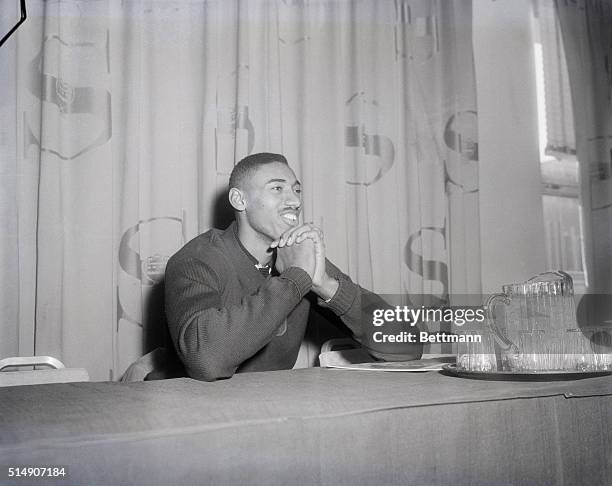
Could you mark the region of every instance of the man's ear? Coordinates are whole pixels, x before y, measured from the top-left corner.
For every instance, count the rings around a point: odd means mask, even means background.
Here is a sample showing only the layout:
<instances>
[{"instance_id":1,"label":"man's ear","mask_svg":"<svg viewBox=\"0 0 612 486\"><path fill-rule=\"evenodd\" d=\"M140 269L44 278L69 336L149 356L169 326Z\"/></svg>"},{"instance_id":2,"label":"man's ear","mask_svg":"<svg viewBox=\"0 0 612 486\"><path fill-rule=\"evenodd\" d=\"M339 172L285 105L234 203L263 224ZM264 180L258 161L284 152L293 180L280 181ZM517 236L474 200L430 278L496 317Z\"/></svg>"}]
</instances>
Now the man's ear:
<instances>
[{"instance_id":1,"label":"man's ear","mask_svg":"<svg viewBox=\"0 0 612 486\"><path fill-rule=\"evenodd\" d=\"M229 190L228 198L229 196L229 201L233 208L238 211L242 211L246 208L246 203L244 195L240 189L234 187Z\"/></svg>"}]
</instances>

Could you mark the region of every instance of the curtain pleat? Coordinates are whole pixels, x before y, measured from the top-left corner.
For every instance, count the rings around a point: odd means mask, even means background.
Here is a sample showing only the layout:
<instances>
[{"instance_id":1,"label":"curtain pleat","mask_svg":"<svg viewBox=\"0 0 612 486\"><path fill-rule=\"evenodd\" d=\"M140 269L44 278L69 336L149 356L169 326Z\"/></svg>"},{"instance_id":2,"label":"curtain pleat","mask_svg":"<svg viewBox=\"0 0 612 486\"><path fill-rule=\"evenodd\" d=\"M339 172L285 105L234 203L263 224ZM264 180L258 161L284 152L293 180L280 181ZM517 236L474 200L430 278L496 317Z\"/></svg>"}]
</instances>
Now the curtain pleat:
<instances>
[{"instance_id":1,"label":"curtain pleat","mask_svg":"<svg viewBox=\"0 0 612 486\"><path fill-rule=\"evenodd\" d=\"M610 325L612 318L612 307L609 296L612 289L612 65L612 6L610 2L595 0L581 0L574 2L557 2L556 4L567 61L575 122L576 142L576 156L579 162L579 174L581 209L581 220L583 228L585 276L588 295L581 304L585 309L584 325Z\"/></svg>"}]
</instances>

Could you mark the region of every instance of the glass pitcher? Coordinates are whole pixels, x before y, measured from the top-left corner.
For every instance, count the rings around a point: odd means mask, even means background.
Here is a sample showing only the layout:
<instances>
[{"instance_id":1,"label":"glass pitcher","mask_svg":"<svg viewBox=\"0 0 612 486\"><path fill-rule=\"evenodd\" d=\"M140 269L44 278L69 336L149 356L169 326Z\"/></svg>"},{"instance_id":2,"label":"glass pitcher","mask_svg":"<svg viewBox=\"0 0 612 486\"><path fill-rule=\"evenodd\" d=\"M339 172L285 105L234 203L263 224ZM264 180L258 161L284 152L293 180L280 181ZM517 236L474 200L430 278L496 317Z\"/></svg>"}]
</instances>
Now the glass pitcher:
<instances>
[{"instance_id":1,"label":"glass pitcher","mask_svg":"<svg viewBox=\"0 0 612 486\"><path fill-rule=\"evenodd\" d=\"M502 293L494 294L487 300L486 307L488 311L490 324L496 340L500 347L501 363L504 370L514 370L525 367L525 360L521 359L520 341L525 334L536 332L542 335L537 349L531 349L531 354L536 357L547 353L553 343L563 339L565 331L576 327L576 315L573 291L573 282L571 276L560 270L540 274L522 283L502 285Z\"/></svg>"}]
</instances>

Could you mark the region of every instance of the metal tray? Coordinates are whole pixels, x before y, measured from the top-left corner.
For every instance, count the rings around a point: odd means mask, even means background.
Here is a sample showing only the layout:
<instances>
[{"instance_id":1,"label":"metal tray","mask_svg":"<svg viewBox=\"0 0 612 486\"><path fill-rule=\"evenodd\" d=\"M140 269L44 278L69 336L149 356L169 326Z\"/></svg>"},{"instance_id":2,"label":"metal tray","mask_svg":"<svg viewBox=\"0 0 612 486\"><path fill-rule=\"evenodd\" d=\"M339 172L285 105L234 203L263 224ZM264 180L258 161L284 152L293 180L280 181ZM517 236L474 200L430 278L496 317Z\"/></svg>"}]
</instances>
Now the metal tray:
<instances>
[{"instance_id":1,"label":"metal tray","mask_svg":"<svg viewBox=\"0 0 612 486\"><path fill-rule=\"evenodd\" d=\"M567 380L575 380L600 376L611 375L612 371L578 371L562 370L540 371L499 371L487 372L460 370L456 368L456 364L448 364L443 366L443 372L455 376L465 378L486 380L525 381L544 381Z\"/></svg>"}]
</instances>

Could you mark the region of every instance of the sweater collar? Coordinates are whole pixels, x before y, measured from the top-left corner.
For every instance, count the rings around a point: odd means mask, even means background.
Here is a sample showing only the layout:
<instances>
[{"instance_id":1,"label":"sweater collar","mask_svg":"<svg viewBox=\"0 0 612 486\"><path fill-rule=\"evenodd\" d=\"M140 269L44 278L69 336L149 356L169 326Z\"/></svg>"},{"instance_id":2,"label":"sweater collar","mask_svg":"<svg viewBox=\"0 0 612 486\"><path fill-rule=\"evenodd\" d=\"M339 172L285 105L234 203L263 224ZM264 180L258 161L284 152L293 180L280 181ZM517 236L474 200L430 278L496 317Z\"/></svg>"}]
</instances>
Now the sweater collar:
<instances>
[{"instance_id":1,"label":"sweater collar","mask_svg":"<svg viewBox=\"0 0 612 486\"><path fill-rule=\"evenodd\" d=\"M231 226L232 231L232 235L235 240L239 246L239 247L248 259L255 265L259 264L258 260L246 249L240 240L238 234L238 224L234 221Z\"/></svg>"},{"instance_id":2,"label":"sweater collar","mask_svg":"<svg viewBox=\"0 0 612 486\"><path fill-rule=\"evenodd\" d=\"M262 276L264 272L260 272L258 265L260 265L258 261L244 246L239 239L238 234L238 227L235 220L222 234L222 238L225 243L232 254L232 259L241 266L249 267L255 273L260 276ZM273 266L273 260L272 259L269 266Z\"/></svg>"}]
</instances>

